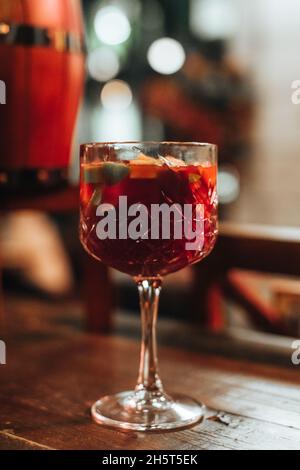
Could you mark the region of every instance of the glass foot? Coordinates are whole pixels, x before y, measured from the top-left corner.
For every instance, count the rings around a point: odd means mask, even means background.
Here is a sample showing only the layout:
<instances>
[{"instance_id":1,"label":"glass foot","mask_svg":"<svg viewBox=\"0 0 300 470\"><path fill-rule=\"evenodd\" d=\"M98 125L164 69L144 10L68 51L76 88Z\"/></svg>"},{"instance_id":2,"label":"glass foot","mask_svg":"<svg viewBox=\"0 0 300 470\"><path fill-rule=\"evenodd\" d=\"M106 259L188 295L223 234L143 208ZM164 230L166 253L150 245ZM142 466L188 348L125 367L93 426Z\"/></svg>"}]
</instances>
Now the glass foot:
<instances>
[{"instance_id":1,"label":"glass foot","mask_svg":"<svg viewBox=\"0 0 300 470\"><path fill-rule=\"evenodd\" d=\"M121 392L117 394L103 397L93 404L91 411L92 417L96 423L124 430L145 431L159 431L179 429L185 427L201 422L204 418L205 410L205 406L191 398L183 395L175 395L171 397L162 392L150 392L142 390Z\"/></svg>"}]
</instances>

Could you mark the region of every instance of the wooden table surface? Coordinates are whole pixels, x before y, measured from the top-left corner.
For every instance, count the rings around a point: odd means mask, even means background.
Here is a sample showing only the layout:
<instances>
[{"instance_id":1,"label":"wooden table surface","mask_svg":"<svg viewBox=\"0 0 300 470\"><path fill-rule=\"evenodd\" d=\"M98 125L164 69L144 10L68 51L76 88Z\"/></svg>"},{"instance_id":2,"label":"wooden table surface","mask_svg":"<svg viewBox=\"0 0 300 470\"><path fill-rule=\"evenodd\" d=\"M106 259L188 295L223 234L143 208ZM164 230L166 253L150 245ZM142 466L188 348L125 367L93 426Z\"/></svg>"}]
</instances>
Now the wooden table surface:
<instances>
[{"instance_id":1,"label":"wooden table surface","mask_svg":"<svg viewBox=\"0 0 300 470\"><path fill-rule=\"evenodd\" d=\"M64 315L64 307L51 306L44 304L12 301L6 304L6 324L7 365L0 365L0 449L165 449L300 449L300 367L282 368L188 352L183 350L163 347L159 348L161 374L168 391L188 393L205 402L208 407L208 417L204 423L183 431L164 433L117 432L94 424L90 418L89 409L93 401L102 395L130 388L135 382L137 370L139 349L138 341L130 340L120 336L100 336L84 333L79 324ZM77 306L68 306L70 313Z\"/></svg>"}]
</instances>

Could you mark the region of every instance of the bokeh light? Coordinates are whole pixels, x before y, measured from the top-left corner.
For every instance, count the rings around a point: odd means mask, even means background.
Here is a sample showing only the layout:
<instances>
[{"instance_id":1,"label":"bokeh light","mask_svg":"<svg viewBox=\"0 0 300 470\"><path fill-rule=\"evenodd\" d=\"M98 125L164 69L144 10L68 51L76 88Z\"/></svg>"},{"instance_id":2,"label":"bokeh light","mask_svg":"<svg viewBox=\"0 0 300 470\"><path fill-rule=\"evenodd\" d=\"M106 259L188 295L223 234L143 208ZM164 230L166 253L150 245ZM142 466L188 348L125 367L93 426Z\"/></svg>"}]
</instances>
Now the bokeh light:
<instances>
[{"instance_id":1,"label":"bokeh light","mask_svg":"<svg viewBox=\"0 0 300 470\"><path fill-rule=\"evenodd\" d=\"M103 43L111 45L117 45L122 43L126 41L129 37L131 33L131 27L128 19L125 13L120 9L115 6L105 6L107 7L100 8L96 14L95 18L94 23L95 30L98 37Z\"/></svg>"},{"instance_id":2,"label":"bokeh light","mask_svg":"<svg viewBox=\"0 0 300 470\"><path fill-rule=\"evenodd\" d=\"M237 19L235 7L231 0L191 0L190 11L190 26L191 30L196 36L208 39L225 39L231 36L235 33L237 26Z\"/></svg>"},{"instance_id":3,"label":"bokeh light","mask_svg":"<svg viewBox=\"0 0 300 470\"><path fill-rule=\"evenodd\" d=\"M227 164L219 166L218 179L218 196L220 203L227 204L232 202L236 200L239 195L240 191L240 180L239 175L235 167L231 165Z\"/></svg>"},{"instance_id":4,"label":"bokeh light","mask_svg":"<svg viewBox=\"0 0 300 470\"><path fill-rule=\"evenodd\" d=\"M109 80L115 77L119 73L120 65L119 58L115 50L106 46L98 48L89 53L87 61L88 69L90 75L93 79L97 81L104 82Z\"/></svg>"},{"instance_id":5,"label":"bokeh light","mask_svg":"<svg viewBox=\"0 0 300 470\"><path fill-rule=\"evenodd\" d=\"M132 102L132 92L130 86L125 81L119 80L112 80L104 85L101 92L101 100L103 107L109 110L113 111L118 110L118 111L123 110L129 107Z\"/></svg>"},{"instance_id":6,"label":"bokeh light","mask_svg":"<svg viewBox=\"0 0 300 470\"><path fill-rule=\"evenodd\" d=\"M148 50L147 57L149 63L153 70L162 74L172 74L180 70L183 65L185 61L185 52L182 45L176 40L168 37L164 37L156 40L151 45Z\"/></svg>"},{"instance_id":7,"label":"bokeh light","mask_svg":"<svg viewBox=\"0 0 300 470\"><path fill-rule=\"evenodd\" d=\"M129 107L121 111L117 110L109 110L103 107L93 112L92 127L92 140L97 141L115 141L142 140L142 125L140 113L138 108L133 102Z\"/></svg>"},{"instance_id":8,"label":"bokeh light","mask_svg":"<svg viewBox=\"0 0 300 470\"><path fill-rule=\"evenodd\" d=\"M192 0L190 10L190 23L191 31L197 36L208 39L225 39L232 36L235 33L237 25L237 17L235 8L231 0Z\"/></svg>"}]
</instances>

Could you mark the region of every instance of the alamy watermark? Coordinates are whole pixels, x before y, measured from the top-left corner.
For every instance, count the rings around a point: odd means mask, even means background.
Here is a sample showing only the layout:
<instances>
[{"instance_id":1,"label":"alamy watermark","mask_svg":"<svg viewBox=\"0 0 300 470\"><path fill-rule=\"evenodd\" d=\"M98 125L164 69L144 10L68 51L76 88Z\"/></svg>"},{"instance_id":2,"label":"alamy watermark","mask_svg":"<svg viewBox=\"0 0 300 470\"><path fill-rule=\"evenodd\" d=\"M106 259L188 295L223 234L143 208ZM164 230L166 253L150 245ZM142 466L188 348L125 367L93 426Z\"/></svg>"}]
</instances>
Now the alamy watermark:
<instances>
[{"instance_id":1,"label":"alamy watermark","mask_svg":"<svg viewBox=\"0 0 300 470\"><path fill-rule=\"evenodd\" d=\"M0 365L5 365L6 363L6 345L4 341L2 340L0 340Z\"/></svg>"},{"instance_id":2,"label":"alamy watermark","mask_svg":"<svg viewBox=\"0 0 300 470\"><path fill-rule=\"evenodd\" d=\"M294 80L291 85L292 90L295 90L292 92L291 99L292 103L296 105L299 105L300 103L300 80L298 79L299 80Z\"/></svg>"},{"instance_id":3,"label":"alamy watermark","mask_svg":"<svg viewBox=\"0 0 300 470\"><path fill-rule=\"evenodd\" d=\"M6 104L6 85L4 81L2 80L0 80L0 104Z\"/></svg>"},{"instance_id":4,"label":"alamy watermark","mask_svg":"<svg viewBox=\"0 0 300 470\"><path fill-rule=\"evenodd\" d=\"M294 351L291 356L291 361L293 364L294 365L300 365L300 340L295 340L292 344L291 346Z\"/></svg>"},{"instance_id":5,"label":"alamy watermark","mask_svg":"<svg viewBox=\"0 0 300 470\"><path fill-rule=\"evenodd\" d=\"M181 205L177 203L169 204L165 203L159 204L151 204L150 210L143 203L138 203L128 206L127 201L127 196L119 196L119 202L117 209L114 205L107 203L103 203L98 206L96 210L96 215L103 218L96 224L96 235L101 240L128 239L137 240L139 239L144 240L149 239L153 240L164 239L186 239L185 250L202 250L204 242L204 204L185 204Z\"/></svg>"}]
</instances>

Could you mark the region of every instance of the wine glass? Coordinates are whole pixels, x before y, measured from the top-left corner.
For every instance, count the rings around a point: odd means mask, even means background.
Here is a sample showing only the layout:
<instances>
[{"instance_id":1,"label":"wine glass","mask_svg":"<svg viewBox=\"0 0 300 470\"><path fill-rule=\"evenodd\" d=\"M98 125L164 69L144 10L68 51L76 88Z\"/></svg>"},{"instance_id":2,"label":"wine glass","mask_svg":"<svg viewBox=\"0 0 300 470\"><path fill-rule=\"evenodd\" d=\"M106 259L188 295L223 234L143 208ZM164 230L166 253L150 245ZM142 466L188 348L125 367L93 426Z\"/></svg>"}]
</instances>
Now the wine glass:
<instances>
[{"instance_id":1,"label":"wine glass","mask_svg":"<svg viewBox=\"0 0 300 470\"><path fill-rule=\"evenodd\" d=\"M136 283L139 292L142 328L142 337L139 373L135 389L100 398L92 407L92 417L98 423L121 429L140 431L178 429L201 421L204 416L205 405L185 395L170 395L165 392L158 371L156 336L156 324L159 298L163 276L201 260L211 252L217 238L217 194L216 190L217 150L215 145L206 143L170 142L113 142L109 143L93 143L81 145L80 200L80 239L86 251L92 256L107 265L132 276Z\"/></svg>"}]
</instances>

